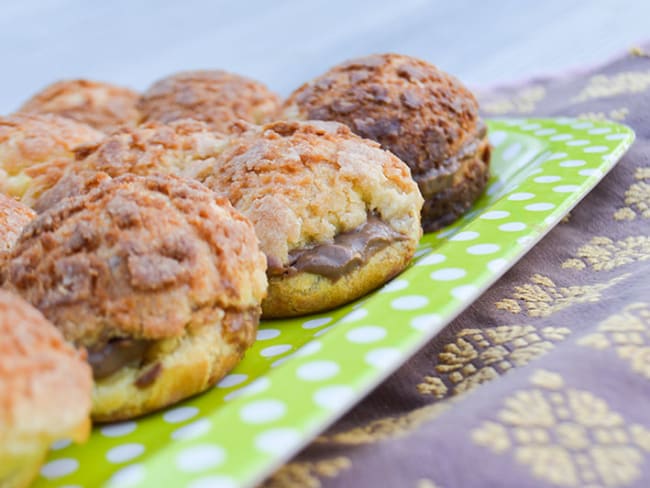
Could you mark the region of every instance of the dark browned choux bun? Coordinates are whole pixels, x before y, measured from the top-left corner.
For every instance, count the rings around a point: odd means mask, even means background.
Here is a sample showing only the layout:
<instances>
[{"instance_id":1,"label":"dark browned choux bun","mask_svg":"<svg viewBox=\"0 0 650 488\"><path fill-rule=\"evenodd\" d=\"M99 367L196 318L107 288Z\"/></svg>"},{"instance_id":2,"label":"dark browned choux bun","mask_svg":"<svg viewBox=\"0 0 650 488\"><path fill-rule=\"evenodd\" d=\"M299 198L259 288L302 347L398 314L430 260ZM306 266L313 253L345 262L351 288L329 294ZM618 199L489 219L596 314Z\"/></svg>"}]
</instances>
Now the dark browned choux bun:
<instances>
[{"instance_id":1,"label":"dark browned choux bun","mask_svg":"<svg viewBox=\"0 0 650 488\"><path fill-rule=\"evenodd\" d=\"M131 89L107 83L80 79L58 81L46 87L23 104L19 111L23 113L44 114L56 114L88 125L103 132L109 133L121 126L128 125L134 125L138 122L139 116L136 106L139 94Z\"/></svg>"},{"instance_id":2,"label":"dark browned choux bun","mask_svg":"<svg viewBox=\"0 0 650 488\"><path fill-rule=\"evenodd\" d=\"M87 147L96 145L105 135L88 126L63 117L52 115L13 114L9 116L0 117L0 192L20 200L24 204L31 207L42 193L56 184L66 170L67 166L75 161L79 152L83 153Z\"/></svg>"},{"instance_id":3,"label":"dark browned choux bun","mask_svg":"<svg viewBox=\"0 0 650 488\"><path fill-rule=\"evenodd\" d=\"M269 121L276 113L280 104L280 98L260 82L235 74L220 70L199 70L176 73L156 82L141 96L138 105L143 122L153 120L166 123L185 118L191 118L205 122L213 129L220 132L228 132L230 124L240 119L248 122L258 124Z\"/></svg>"},{"instance_id":4,"label":"dark browned choux bun","mask_svg":"<svg viewBox=\"0 0 650 488\"><path fill-rule=\"evenodd\" d=\"M433 231L453 221L468 209L484 190L489 174L490 149L485 126L479 117L478 104L473 94L456 79L428 63L412 57L395 54L382 54L364 57L337 65L324 74L298 88L284 103L282 114L287 119L305 119L334 120L345 124L360 136L374 140L408 164L425 200L422 212L422 224L425 231Z\"/></svg>"},{"instance_id":5,"label":"dark browned choux bun","mask_svg":"<svg viewBox=\"0 0 650 488\"><path fill-rule=\"evenodd\" d=\"M344 125L332 122L293 122L274 122L260 127L251 126L237 137L230 139L226 148L214 161L198 165L193 175L207 186L228 198L234 206L252 221L268 261L269 293L262 305L264 318L293 316L328 309L350 301L376 288L401 271L409 263L421 235L420 220L421 196L407 166L392 154L381 149L377 143L357 137Z\"/></svg>"},{"instance_id":6,"label":"dark browned choux bun","mask_svg":"<svg viewBox=\"0 0 650 488\"><path fill-rule=\"evenodd\" d=\"M87 350L95 381L92 416L96 421L110 421L129 418L161 408L204 390L227 373L241 358L254 339L261 310L260 304L266 293L265 256L260 252L253 226L224 199L197 182L170 175L144 177L129 175L105 180L89 193L63 200L36 218L23 232L8 260L5 286L21 295L35 306L62 331L67 340Z\"/></svg>"},{"instance_id":7,"label":"dark browned choux bun","mask_svg":"<svg viewBox=\"0 0 650 488\"><path fill-rule=\"evenodd\" d=\"M59 330L46 320L41 313L21 298L6 291L0 290L0 486L10 488L26 488L36 476L52 442L64 439L71 439L77 442L84 442L89 435L92 386L92 375L83 351L78 352L64 340Z\"/></svg>"}]
</instances>

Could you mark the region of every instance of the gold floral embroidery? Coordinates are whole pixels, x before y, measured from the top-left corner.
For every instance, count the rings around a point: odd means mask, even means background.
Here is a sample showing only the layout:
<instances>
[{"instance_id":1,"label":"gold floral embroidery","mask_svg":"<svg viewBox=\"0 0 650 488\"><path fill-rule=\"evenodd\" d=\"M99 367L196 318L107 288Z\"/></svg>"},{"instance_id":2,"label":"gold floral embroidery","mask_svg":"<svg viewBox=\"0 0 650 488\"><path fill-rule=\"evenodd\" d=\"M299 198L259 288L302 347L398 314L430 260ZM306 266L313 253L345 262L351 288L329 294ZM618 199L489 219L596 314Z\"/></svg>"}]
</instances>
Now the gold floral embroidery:
<instances>
[{"instance_id":1,"label":"gold floral embroidery","mask_svg":"<svg viewBox=\"0 0 650 488\"><path fill-rule=\"evenodd\" d=\"M430 479L418 479L416 483L416 488L442 488Z\"/></svg>"},{"instance_id":2,"label":"gold floral embroidery","mask_svg":"<svg viewBox=\"0 0 650 488\"><path fill-rule=\"evenodd\" d=\"M576 254L576 258L569 259L562 264L563 268L581 269L588 265L592 267L595 271L608 271L621 266L650 259L650 237L646 236L632 236L616 241L606 237L594 237L587 244L580 247Z\"/></svg>"},{"instance_id":3,"label":"gold floral embroidery","mask_svg":"<svg viewBox=\"0 0 650 488\"><path fill-rule=\"evenodd\" d=\"M367 424L349 430L331 434L325 434L317 438L315 442L319 444L331 444L356 445L371 444L383 440L403 436L411 432L425 422L434 419L449 409L453 402L451 401L444 401L425 406L404 414L393 417L386 417L372 421Z\"/></svg>"},{"instance_id":4,"label":"gold floral embroidery","mask_svg":"<svg viewBox=\"0 0 650 488\"><path fill-rule=\"evenodd\" d=\"M629 113L629 109L625 107L621 107L619 108L610 110L609 112L587 112L578 114L577 118L584 120L597 121L604 121L609 119L614 120L622 121L626 118Z\"/></svg>"},{"instance_id":5,"label":"gold floral embroidery","mask_svg":"<svg viewBox=\"0 0 650 488\"><path fill-rule=\"evenodd\" d=\"M471 433L473 441L497 454L511 453L518 463L528 466L533 476L558 486L619 487L628 485L640 477L645 453L650 452L650 430L640 425L628 425L620 414L611 410L606 402L588 391L565 387L562 377L555 373L539 370L530 378L533 388L518 391L506 398L493 421L485 421Z\"/></svg>"},{"instance_id":6,"label":"gold floral embroidery","mask_svg":"<svg viewBox=\"0 0 650 488\"><path fill-rule=\"evenodd\" d=\"M605 98L611 97L628 93L639 93L647 90L650 85L650 71L631 71L629 72L622 72L611 76L600 74L594 76L590 78L588 83L578 95L571 100L573 102L582 102L594 99Z\"/></svg>"},{"instance_id":7,"label":"gold floral embroidery","mask_svg":"<svg viewBox=\"0 0 650 488\"><path fill-rule=\"evenodd\" d=\"M322 486L320 478L333 478L351 467L351 463L349 459L345 457L335 457L333 458L320 460L312 462L294 462L288 463L279 469L270 477L265 482L261 484L259 488L319 488Z\"/></svg>"},{"instance_id":8,"label":"gold floral embroidery","mask_svg":"<svg viewBox=\"0 0 650 488\"><path fill-rule=\"evenodd\" d=\"M628 206L617 210L614 214L615 220L633 220L639 215L644 218L650 218L650 182L642 181L650 178L650 168L645 167L636 169L635 178L640 181L632 184L625 194L625 204Z\"/></svg>"},{"instance_id":9,"label":"gold floral embroidery","mask_svg":"<svg viewBox=\"0 0 650 488\"><path fill-rule=\"evenodd\" d=\"M553 343L564 340L571 331L565 327L546 327L538 331L535 327L528 325L506 325L493 328L479 329L463 329L458 333L454 342L447 344L439 355L436 370L442 377L426 376L416 389L424 394L430 394L439 399L444 397L450 389L455 394L461 394L497 377L514 367L524 365L554 348Z\"/></svg>"},{"instance_id":10,"label":"gold floral embroidery","mask_svg":"<svg viewBox=\"0 0 650 488\"><path fill-rule=\"evenodd\" d=\"M516 93L510 98L502 98L494 100L486 100L482 102L481 107L485 112L493 114L520 113L518 114L531 113L535 108L537 103L545 97L546 91L543 86L530 86Z\"/></svg>"},{"instance_id":11,"label":"gold floral embroidery","mask_svg":"<svg viewBox=\"0 0 650 488\"><path fill-rule=\"evenodd\" d=\"M629 362L633 370L650 380L650 305L642 303L635 303L627 306L622 313L611 316L599 324L596 332L580 339L579 344L597 349L614 348L619 357Z\"/></svg>"},{"instance_id":12,"label":"gold floral embroidery","mask_svg":"<svg viewBox=\"0 0 650 488\"><path fill-rule=\"evenodd\" d=\"M632 56L641 57L650 57L650 54L646 52L643 48L636 46L637 47L633 47L630 49L630 53Z\"/></svg>"},{"instance_id":13,"label":"gold floral embroidery","mask_svg":"<svg viewBox=\"0 0 650 488\"><path fill-rule=\"evenodd\" d=\"M576 304L588 302L595 302L600 299L602 291L629 277L629 274L622 275L606 282L596 284L565 287L559 287L548 277L536 274L531 277L530 283L515 286L512 297L503 299L495 303L496 308L515 314L524 312L531 317L545 317Z\"/></svg>"}]
</instances>

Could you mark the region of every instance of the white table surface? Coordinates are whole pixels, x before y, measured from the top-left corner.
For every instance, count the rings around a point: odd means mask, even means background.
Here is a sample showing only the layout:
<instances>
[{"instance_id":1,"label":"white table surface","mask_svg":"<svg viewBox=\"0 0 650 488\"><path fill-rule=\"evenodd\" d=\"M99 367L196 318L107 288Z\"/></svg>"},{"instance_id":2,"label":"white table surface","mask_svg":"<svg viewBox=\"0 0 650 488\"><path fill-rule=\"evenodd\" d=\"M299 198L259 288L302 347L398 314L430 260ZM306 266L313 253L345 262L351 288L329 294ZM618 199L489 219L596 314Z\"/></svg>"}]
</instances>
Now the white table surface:
<instances>
[{"instance_id":1,"label":"white table surface","mask_svg":"<svg viewBox=\"0 0 650 488\"><path fill-rule=\"evenodd\" d=\"M420 56L455 74L471 86L482 86L601 62L624 49L650 37L650 0L506 0L502 1L470 0L429 1L425 0L277 0L273 1L131 0L0 0L0 51L1 67L0 114L12 111L36 90L57 79L79 77L110 81L144 90L153 80L177 70L201 68L222 68L258 78L285 96L303 81L344 59L369 53L391 51Z\"/></svg>"}]
</instances>

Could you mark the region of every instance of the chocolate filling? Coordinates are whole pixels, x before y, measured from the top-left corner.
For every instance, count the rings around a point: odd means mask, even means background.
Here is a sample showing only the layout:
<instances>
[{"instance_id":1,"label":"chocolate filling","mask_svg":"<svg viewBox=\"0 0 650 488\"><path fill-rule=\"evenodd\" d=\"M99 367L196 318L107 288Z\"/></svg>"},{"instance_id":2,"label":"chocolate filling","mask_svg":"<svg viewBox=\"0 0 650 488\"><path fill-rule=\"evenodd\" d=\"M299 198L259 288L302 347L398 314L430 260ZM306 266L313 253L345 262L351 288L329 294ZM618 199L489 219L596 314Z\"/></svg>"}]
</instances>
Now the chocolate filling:
<instances>
[{"instance_id":1,"label":"chocolate filling","mask_svg":"<svg viewBox=\"0 0 650 488\"><path fill-rule=\"evenodd\" d=\"M274 259L269 259L268 272L270 276L294 275L299 272L306 272L323 276L331 280L336 281L346 274L362 266L377 252L397 241L405 240L406 236L394 230L386 223L374 216L369 216L367 222L352 231L341 233L336 236L333 243L320 244L310 248L292 250L289 254L289 263L284 266L278 266Z\"/></svg>"},{"instance_id":2,"label":"chocolate filling","mask_svg":"<svg viewBox=\"0 0 650 488\"><path fill-rule=\"evenodd\" d=\"M94 379L99 380L110 376L122 368L135 365L139 365L151 341L128 339L113 339L103 345L88 350L88 361L92 369Z\"/></svg>"},{"instance_id":3,"label":"chocolate filling","mask_svg":"<svg viewBox=\"0 0 650 488\"><path fill-rule=\"evenodd\" d=\"M455 154L444 160L440 166L432 169L424 174L414 177L422 194L425 199L458 183L463 177L466 168L472 164L477 157L477 153L483 144L487 134L487 128L482 122L477 128L476 133L465 142Z\"/></svg>"}]
</instances>

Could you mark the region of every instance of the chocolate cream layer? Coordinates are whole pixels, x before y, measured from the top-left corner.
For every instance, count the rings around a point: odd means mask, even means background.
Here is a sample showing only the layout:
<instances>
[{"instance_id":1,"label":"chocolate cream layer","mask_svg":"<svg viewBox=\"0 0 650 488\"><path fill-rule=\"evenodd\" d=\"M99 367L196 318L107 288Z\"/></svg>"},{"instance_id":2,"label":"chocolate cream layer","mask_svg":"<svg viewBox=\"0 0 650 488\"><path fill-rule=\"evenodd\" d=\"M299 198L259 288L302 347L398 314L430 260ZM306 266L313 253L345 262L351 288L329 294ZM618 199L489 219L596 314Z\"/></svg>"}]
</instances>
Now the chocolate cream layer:
<instances>
[{"instance_id":1,"label":"chocolate cream layer","mask_svg":"<svg viewBox=\"0 0 650 488\"><path fill-rule=\"evenodd\" d=\"M332 243L321 244L308 248L292 250L289 254L289 263L284 266L276 264L269 258L268 272L269 276L290 276L300 272L306 272L323 276L334 281L362 266L377 252L397 242L408 238L396 231L376 216L369 216L366 223L351 231L338 234Z\"/></svg>"},{"instance_id":2,"label":"chocolate cream layer","mask_svg":"<svg viewBox=\"0 0 650 488\"><path fill-rule=\"evenodd\" d=\"M489 152L486 154L479 154L480 151L486 151L485 147L490 148L486 145L487 129L485 124L480 122L474 134L467 139L456 153L443 161L439 166L435 167L423 174L413 176L414 177L424 198L427 199L435 194L459 183L465 173L468 166L472 165L477 158L480 158L488 164L489 160Z\"/></svg>"}]
</instances>

